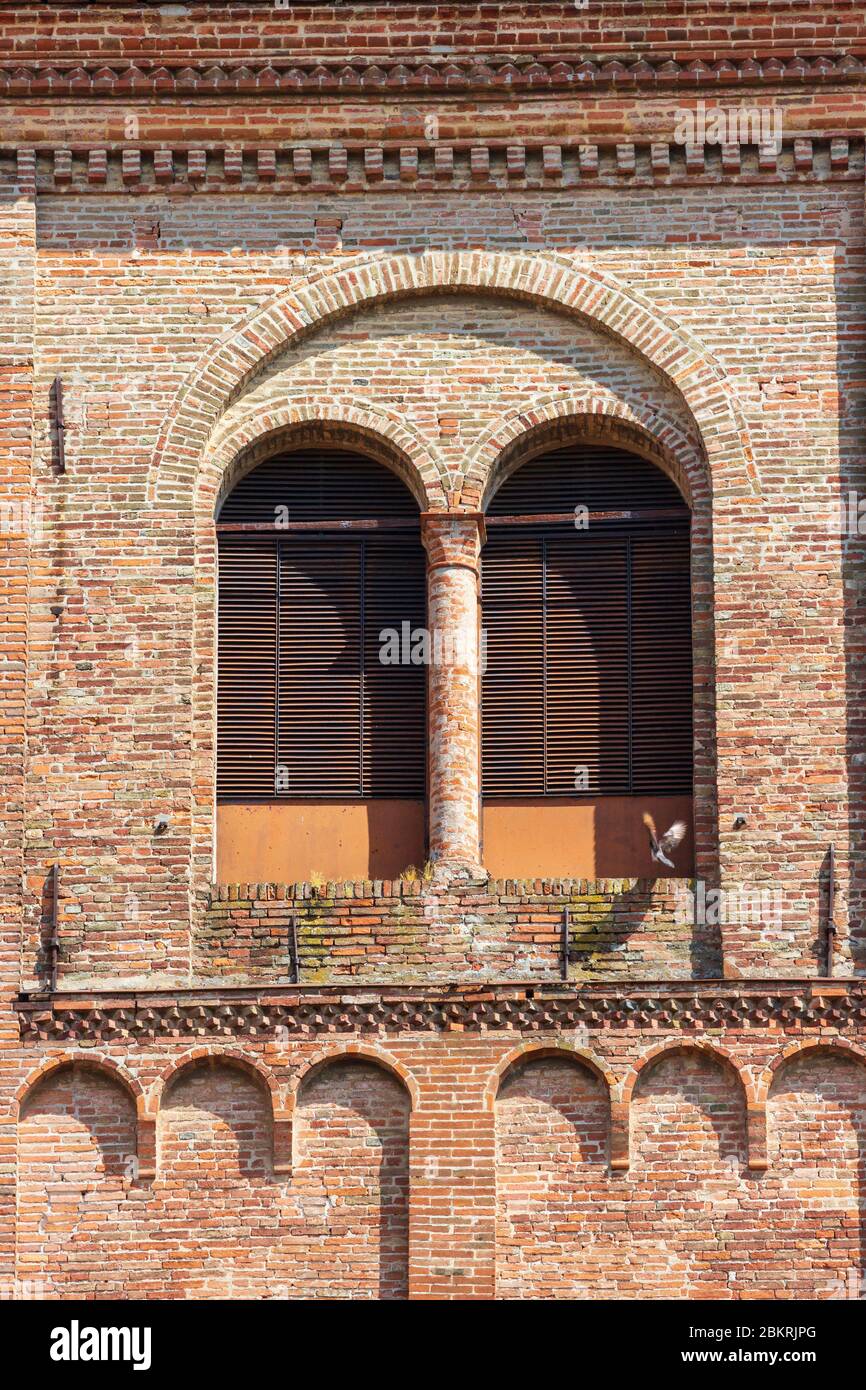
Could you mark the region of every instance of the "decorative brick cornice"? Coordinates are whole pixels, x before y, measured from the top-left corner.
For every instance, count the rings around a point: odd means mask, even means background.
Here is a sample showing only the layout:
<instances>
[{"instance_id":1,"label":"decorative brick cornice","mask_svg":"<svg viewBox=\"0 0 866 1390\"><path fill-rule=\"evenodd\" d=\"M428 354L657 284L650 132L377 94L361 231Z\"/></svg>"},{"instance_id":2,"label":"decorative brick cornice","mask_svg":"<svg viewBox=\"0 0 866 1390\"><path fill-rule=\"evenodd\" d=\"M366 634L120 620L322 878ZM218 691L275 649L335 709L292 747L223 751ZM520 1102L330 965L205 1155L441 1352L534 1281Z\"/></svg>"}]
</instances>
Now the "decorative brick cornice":
<instances>
[{"instance_id":1,"label":"decorative brick cornice","mask_svg":"<svg viewBox=\"0 0 866 1390\"><path fill-rule=\"evenodd\" d=\"M641 985L630 987L599 983L576 989L552 985L504 985L445 987L289 987L247 990L57 995L50 998L20 998L16 1004L23 1040L46 1042L101 1042L147 1039L266 1037L336 1034L515 1031L562 1034L576 1030L637 1030L704 1034L721 1029L791 1032L866 1029L866 982L804 980Z\"/></svg>"},{"instance_id":2,"label":"decorative brick cornice","mask_svg":"<svg viewBox=\"0 0 866 1390\"><path fill-rule=\"evenodd\" d=\"M781 146L680 144L665 141L541 144L491 141L415 144L314 143L261 146L225 145L154 147L125 145L101 146L0 147L0 168L7 165L9 177L32 183L34 166L37 192L153 194L163 192L277 193L432 192L457 188L474 190L589 189L602 185L615 187L853 179L863 178L864 139L816 134L785 139Z\"/></svg>"},{"instance_id":3,"label":"decorative brick cornice","mask_svg":"<svg viewBox=\"0 0 866 1390\"><path fill-rule=\"evenodd\" d=\"M668 57L631 55L618 60L576 56L570 61L504 61L500 59L452 60L432 56L410 57L398 63L330 60L305 64L275 64L268 61L175 66L168 64L3 64L0 68L0 97L66 98L195 97L270 97L281 94L411 92L558 91L600 89L679 90L704 87L721 93L762 86L861 83L866 77L866 57L848 53L812 57L764 58L730 55L708 62L698 58L686 63Z\"/></svg>"}]
</instances>

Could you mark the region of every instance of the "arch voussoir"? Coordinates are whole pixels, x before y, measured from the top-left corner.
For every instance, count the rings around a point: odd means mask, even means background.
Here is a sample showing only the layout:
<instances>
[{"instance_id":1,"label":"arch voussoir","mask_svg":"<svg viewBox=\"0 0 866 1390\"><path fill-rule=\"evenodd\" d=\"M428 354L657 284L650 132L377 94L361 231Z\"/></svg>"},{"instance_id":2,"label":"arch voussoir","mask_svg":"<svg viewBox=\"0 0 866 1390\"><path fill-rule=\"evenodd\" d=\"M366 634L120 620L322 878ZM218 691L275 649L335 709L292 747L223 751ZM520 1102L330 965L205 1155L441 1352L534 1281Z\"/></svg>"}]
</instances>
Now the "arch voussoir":
<instances>
[{"instance_id":1,"label":"arch voussoir","mask_svg":"<svg viewBox=\"0 0 866 1390\"><path fill-rule=\"evenodd\" d=\"M172 498L190 448L202 458L221 414L249 381L274 355L334 317L386 300L425 292L470 291L516 297L576 315L630 347L676 387L694 419L715 469L740 479L749 492L756 488L754 469L745 466L752 457L748 427L729 384L704 347L639 294L607 276L581 269L558 258L515 252L473 251L376 256L283 291L213 345L176 395L152 463L149 490L151 500Z\"/></svg>"}]
</instances>

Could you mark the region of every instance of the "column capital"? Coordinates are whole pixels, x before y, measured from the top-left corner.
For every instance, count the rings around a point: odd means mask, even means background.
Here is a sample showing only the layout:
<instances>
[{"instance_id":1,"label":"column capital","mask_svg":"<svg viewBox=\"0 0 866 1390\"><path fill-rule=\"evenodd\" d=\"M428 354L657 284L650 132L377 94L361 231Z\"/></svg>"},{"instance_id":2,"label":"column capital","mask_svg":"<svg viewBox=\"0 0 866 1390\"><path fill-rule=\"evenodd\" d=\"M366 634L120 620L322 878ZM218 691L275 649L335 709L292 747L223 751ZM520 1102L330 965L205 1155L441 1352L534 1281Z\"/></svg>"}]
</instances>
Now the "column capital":
<instances>
[{"instance_id":1,"label":"column capital","mask_svg":"<svg viewBox=\"0 0 866 1390\"><path fill-rule=\"evenodd\" d=\"M480 552L486 539L485 517L483 512L429 511L421 513L421 537L427 551L430 567L457 565L472 568L477 574Z\"/></svg>"}]
</instances>

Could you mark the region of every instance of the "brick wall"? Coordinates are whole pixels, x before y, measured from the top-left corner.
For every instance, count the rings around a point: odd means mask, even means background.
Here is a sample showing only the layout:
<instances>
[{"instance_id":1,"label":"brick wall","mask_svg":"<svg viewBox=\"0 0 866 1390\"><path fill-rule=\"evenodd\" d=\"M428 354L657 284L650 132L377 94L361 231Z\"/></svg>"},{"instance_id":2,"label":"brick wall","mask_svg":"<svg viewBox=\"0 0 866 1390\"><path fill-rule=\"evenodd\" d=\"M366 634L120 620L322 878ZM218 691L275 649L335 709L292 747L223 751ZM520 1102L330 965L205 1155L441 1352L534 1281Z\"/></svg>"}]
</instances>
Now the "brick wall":
<instances>
[{"instance_id":1,"label":"brick wall","mask_svg":"<svg viewBox=\"0 0 866 1390\"><path fill-rule=\"evenodd\" d=\"M866 28L858 2L605 4L390 7L192 8L182 18L132 5L5 8L0 16L0 504L0 781L0 1280L36 1281L50 1296L245 1297L839 1297L859 1280L863 1257L864 961L866 737L862 665L863 538L832 535L825 519L850 492L864 493L863 297ZM779 894L777 916L696 926L681 913L683 884L470 883L409 889L405 884L214 886L214 505L261 436L376 441L430 511L475 514L522 449L576 425L645 451L678 480L693 508L696 869L709 888ZM717 100L781 110L781 149L677 144L677 114ZM60 998L45 998L52 864L60 864ZM816 980L826 969L828 847L836 847L836 981ZM60 474L48 395L56 374L65 384L67 469ZM568 981L561 979L564 907L570 914Z\"/></svg>"},{"instance_id":2,"label":"brick wall","mask_svg":"<svg viewBox=\"0 0 866 1390\"><path fill-rule=\"evenodd\" d=\"M212 903L193 941L193 975L203 983L278 983L297 977L302 982L449 980L560 979L564 973L565 938L568 934L568 978L575 980L629 976L648 978L719 977L722 941L718 929L694 923L690 880L624 880L537 882L491 880L480 887L434 891L419 884L379 881L359 884L291 885L223 885L215 888ZM88 958L86 933L77 941L67 938L62 951L62 982L68 989L113 970L110 958L98 963Z\"/></svg>"},{"instance_id":3,"label":"brick wall","mask_svg":"<svg viewBox=\"0 0 866 1390\"><path fill-rule=\"evenodd\" d=\"M243 1298L252 1297L473 1297L684 1298L844 1298L860 1278L864 1201L861 1178L866 1088L863 1051L847 1050L828 1031L772 1070L786 1051L772 1031L753 1023L704 1038L595 1025L576 1052L562 1033L536 1034L529 1045L513 1030L414 1033L410 1008L407 1032L367 1033L359 1042L247 1037L241 1046L139 1038L134 1047L102 1044L36 1082L22 1103L18 1157L20 1219L17 1277L44 1296ZM136 1132L136 1103L156 1131L154 1168L137 1165ZM753 1118L755 1094L767 1119L770 1166L763 1166ZM275 1132L288 1114L291 1140L281 1139L288 1161L278 1165ZM119 1076L103 1069L114 1057L122 1064Z\"/></svg>"},{"instance_id":4,"label":"brick wall","mask_svg":"<svg viewBox=\"0 0 866 1390\"><path fill-rule=\"evenodd\" d=\"M474 329L460 329L461 301L431 299L388 309L360 306L342 329L325 326L280 353L213 425L219 445L195 490L183 438L209 424L194 417L191 396L155 467L162 420L199 354L238 343L233 326L258 304L289 304L312 259L300 244L278 273L288 289L275 291L273 259L266 250L237 249L243 226L220 199L162 215L165 249L138 254L89 247L92 208L49 199L41 223L45 309L39 311L37 466L47 534L34 556L34 615L46 637L32 664L28 918L33 942L39 936L39 876L60 856L70 910L84 917L94 951L111 950L120 932L127 980L156 972L176 982L188 971L190 934L205 904L213 857L213 506L223 473L258 421L298 428L315 410L314 371L328 378L329 415L361 429L396 433L432 497L458 488L467 470L470 506L495 470L500 445L546 412L618 412L638 428L657 427L700 482L700 466L672 386L657 382L635 349L577 327L567 347L566 330L546 309L511 305L499 290L494 309L465 300ZM854 653L858 553L840 560L838 539L815 525L861 477L863 445L855 440L857 374L858 268L862 255L862 186L807 184L754 195L751 189L704 191L671 206L666 194L545 196L550 250L528 253L543 282L566 266L630 288L619 313L639 296L657 317L651 333L674 321L710 350L741 413L755 463L724 459L719 438L711 517L697 491L695 551L696 704L696 845L699 872L728 886L766 886L783 891L782 920L768 952L742 939L737 960L744 971L814 973L820 964L821 875L828 843L837 845L841 961L848 970L860 963L860 869L848 884L849 779L860 776L845 714L859 678ZM447 194L406 207L391 198L363 198L365 237L389 245L398 234L410 268L428 243L465 246L464 201ZM509 209L498 199L480 199L477 233L500 250L503 277L525 275L526 246ZM51 477L45 401L58 365L68 363L68 473ZM272 216L274 245L281 246L297 213L249 201L257 239ZM107 202L100 229L124 225L123 195ZM439 397L459 419L458 436L439 436ZM158 813L172 819L167 836L151 836ZM357 245L344 248L348 266L368 257ZM677 242L680 236L705 240L700 254ZM788 285L810 288L791 310ZM668 218L671 245L659 246L658 227ZM402 346L408 342L420 353L410 372ZM340 268L327 258L316 263L327 276ZM204 224L215 251L198 246ZM761 330L743 337L751 314Z\"/></svg>"}]
</instances>

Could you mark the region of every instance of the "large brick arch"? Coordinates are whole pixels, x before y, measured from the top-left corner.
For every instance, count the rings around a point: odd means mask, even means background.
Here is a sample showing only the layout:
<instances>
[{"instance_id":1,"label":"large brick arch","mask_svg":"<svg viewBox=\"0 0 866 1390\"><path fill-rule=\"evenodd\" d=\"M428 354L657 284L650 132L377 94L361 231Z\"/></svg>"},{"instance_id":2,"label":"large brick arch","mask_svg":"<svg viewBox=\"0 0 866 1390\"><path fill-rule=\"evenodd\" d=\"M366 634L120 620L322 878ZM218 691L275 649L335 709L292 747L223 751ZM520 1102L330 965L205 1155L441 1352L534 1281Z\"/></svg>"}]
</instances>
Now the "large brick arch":
<instances>
[{"instance_id":1,"label":"large brick arch","mask_svg":"<svg viewBox=\"0 0 866 1390\"><path fill-rule=\"evenodd\" d=\"M426 507L436 510L449 502L475 511L479 499L467 489L458 504L446 494L441 470L424 441L381 409L359 401L357 419L331 401L314 402L312 410L276 399L277 415L245 413L240 403L245 387L291 344L340 317L385 302L452 291L487 294L565 314L628 347L658 377L660 398L672 387L690 419L685 428L658 410L619 420L616 400L601 397L587 409L606 418L608 429L633 427L696 502L697 538L709 569L710 488L743 498L757 490L748 430L729 382L699 342L662 315L647 300L613 280L574 267L565 257L516 253L434 253L371 257L283 291L210 347L177 396L165 422L152 464L148 493L161 512L193 513L192 556L197 583L192 632L197 678L192 690L193 796L190 828L194 892L203 898L216 870L213 801L216 773L213 718L216 639L216 551L213 511L222 490L267 435L278 429L342 429L348 448L364 441L399 473ZM477 475L497 471L497 452L523 427L519 416L490 433L469 463ZM709 826L714 821L716 766L697 766L700 811ZM716 835L709 831L699 868L704 876L714 872L717 855ZM712 667L712 627L699 636L708 651L696 664L696 680ZM537 413L554 424L560 407L539 401ZM574 412L578 402L562 403Z\"/></svg>"},{"instance_id":2,"label":"large brick arch","mask_svg":"<svg viewBox=\"0 0 866 1390\"><path fill-rule=\"evenodd\" d=\"M357 261L344 269L313 277L273 298L211 346L178 392L160 432L148 484L148 498L163 505L182 505L193 495L208 443L222 414L252 378L292 342L351 310L389 300L424 294L472 291L525 301L569 313L625 344L674 385L694 418L715 477L754 494L758 489L748 425L723 371L699 340L658 310L649 300L607 275L577 268L562 256L472 251L432 251L417 255L379 256Z\"/></svg>"}]
</instances>

